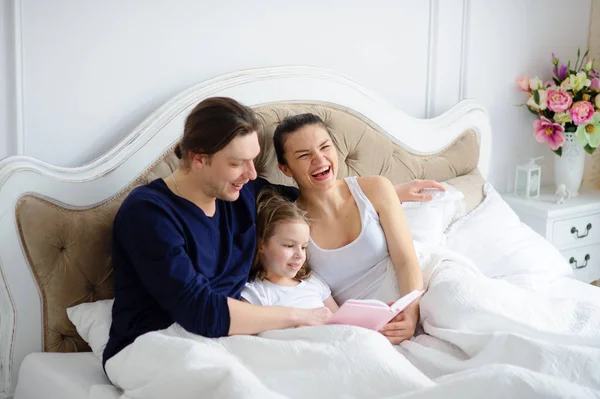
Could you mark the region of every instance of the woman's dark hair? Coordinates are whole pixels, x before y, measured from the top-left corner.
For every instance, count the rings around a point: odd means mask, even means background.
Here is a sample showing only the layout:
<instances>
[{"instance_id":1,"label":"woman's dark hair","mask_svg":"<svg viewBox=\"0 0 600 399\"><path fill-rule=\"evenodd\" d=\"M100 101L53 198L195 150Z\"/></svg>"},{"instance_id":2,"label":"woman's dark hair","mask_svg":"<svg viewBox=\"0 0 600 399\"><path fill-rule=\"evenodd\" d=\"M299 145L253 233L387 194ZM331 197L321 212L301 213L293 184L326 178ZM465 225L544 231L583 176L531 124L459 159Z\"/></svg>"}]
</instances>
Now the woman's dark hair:
<instances>
[{"instance_id":1,"label":"woman's dark hair","mask_svg":"<svg viewBox=\"0 0 600 399\"><path fill-rule=\"evenodd\" d=\"M248 134L258 130L258 121L253 110L230 98L222 97L213 97L201 101L191 112L186 119L183 136L175 149L175 153L178 158L183 160L185 166L187 166L191 154L201 154L212 155L221 150L236 137Z\"/></svg>"},{"instance_id":2,"label":"woman's dark hair","mask_svg":"<svg viewBox=\"0 0 600 399\"><path fill-rule=\"evenodd\" d=\"M265 188L259 195L257 201L256 231L257 237L257 246L254 258L251 267L249 275L249 282L257 279L264 280L266 277L266 271L260 260L259 248L261 244L266 244L268 240L272 238L278 224L289 222L303 222L310 226L309 220L305 212L296 205L280 195L273 188ZM301 281L310 277L311 271L306 260L294 278L294 280Z\"/></svg>"},{"instance_id":3,"label":"woman's dark hair","mask_svg":"<svg viewBox=\"0 0 600 399\"><path fill-rule=\"evenodd\" d=\"M286 138L288 135L308 125L319 125L325 129L330 137L331 135L324 122L319 116L311 113L305 113L292 116L285 118L276 128L274 132L273 139L274 148L275 150L278 163L282 165L287 165L284 155L284 146Z\"/></svg>"}]
</instances>

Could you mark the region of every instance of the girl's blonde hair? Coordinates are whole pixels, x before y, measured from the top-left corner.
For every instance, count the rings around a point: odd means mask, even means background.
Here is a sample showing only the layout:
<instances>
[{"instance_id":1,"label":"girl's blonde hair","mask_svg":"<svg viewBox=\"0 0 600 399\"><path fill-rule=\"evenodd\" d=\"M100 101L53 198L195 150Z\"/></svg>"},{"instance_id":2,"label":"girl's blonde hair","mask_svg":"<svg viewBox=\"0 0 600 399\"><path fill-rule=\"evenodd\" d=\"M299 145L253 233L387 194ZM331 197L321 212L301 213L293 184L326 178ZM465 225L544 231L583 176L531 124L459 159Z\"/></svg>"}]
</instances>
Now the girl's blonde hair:
<instances>
[{"instance_id":1,"label":"girl's blonde hair","mask_svg":"<svg viewBox=\"0 0 600 399\"><path fill-rule=\"evenodd\" d=\"M251 267L249 277L249 281L253 281L257 278L263 281L266 277L266 272L261 262L259 253L261 245L265 244L274 234L278 224L288 222L303 222L310 226L310 222L304 211L300 209L297 205L282 197L273 188L265 188L259 195L257 201L256 234L257 232L257 245L255 255ZM299 281L305 280L310 277L311 271L306 260L293 279Z\"/></svg>"}]
</instances>

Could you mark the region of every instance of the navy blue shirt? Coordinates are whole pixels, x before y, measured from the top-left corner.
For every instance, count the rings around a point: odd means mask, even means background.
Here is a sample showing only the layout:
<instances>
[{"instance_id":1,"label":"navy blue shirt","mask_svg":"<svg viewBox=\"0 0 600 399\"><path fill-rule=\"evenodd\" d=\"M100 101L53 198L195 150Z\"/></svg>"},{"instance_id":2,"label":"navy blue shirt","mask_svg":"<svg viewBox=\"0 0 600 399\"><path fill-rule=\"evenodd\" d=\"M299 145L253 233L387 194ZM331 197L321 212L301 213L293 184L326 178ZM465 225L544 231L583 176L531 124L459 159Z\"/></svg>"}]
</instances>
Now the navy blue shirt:
<instances>
[{"instance_id":1,"label":"navy blue shirt","mask_svg":"<svg viewBox=\"0 0 600 399\"><path fill-rule=\"evenodd\" d=\"M133 190L122 204L114 220L112 256L114 276L114 301L109 339L103 354L103 364L143 333L167 328L176 321L189 332L209 337L227 336L230 325L230 318L227 297L238 299L247 280L256 245L256 198L261 189L269 183L261 177L244 185L237 200L232 202L216 200L216 213L210 218L193 203L176 195L159 179ZM294 200L298 194L295 188L278 186L280 193Z\"/></svg>"}]
</instances>

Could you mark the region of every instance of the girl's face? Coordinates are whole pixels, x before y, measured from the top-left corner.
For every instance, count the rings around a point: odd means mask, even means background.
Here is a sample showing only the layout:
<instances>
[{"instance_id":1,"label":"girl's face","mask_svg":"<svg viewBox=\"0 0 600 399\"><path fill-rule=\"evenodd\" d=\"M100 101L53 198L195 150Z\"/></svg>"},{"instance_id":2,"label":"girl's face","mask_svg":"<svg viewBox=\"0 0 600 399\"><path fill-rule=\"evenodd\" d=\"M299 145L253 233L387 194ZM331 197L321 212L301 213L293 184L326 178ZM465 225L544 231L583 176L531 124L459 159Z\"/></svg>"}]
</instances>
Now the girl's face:
<instances>
[{"instance_id":1,"label":"girl's face","mask_svg":"<svg viewBox=\"0 0 600 399\"><path fill-rule=\"evenodd\" d=\"M259 252L260 260L265 270L267 279L275 284L282 279L293 279L306 261L306 250L308 243L310 231L308 225L302 221L292 221L278 223L272 236L266 242L260 245Z\"/></svg>"},{"instance_id":2,"label":"girl's face","mask_svg":"<svg viewBox=\"0 0 600 399\"><path fill-rule=\"evenodd\" d=\"M305 188L315 188L320 189L327 188L334 184L336 179L338 162L337 152L327 131L321 125L306 125L298 130L287 135L284 145L284 154L287 165L280 165L280 168L286 175L294 178L300 187Z\"/></svg>"}]
</instances>

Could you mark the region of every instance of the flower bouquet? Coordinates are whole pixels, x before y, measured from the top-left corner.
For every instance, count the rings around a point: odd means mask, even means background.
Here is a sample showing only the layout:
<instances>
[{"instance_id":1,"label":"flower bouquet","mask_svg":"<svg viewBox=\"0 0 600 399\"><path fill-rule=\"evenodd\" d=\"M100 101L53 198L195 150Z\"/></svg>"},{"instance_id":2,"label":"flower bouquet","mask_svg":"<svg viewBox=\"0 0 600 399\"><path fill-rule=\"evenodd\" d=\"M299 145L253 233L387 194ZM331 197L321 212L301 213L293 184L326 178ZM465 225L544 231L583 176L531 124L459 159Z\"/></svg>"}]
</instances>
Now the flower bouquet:
<instances>
[{"instance_id":1,"label":"flower bouquet","mask_svg":"<svg viewBox=\"0 0 600 399\"><path fill-rule=\"evenodd\" d=\"M577 58L573 66L569 60L567 64L560 63L558 58L552 53L552 79L544 82L539 78L522 77L517 80L517 86L523 91L527 93L528 98L526 107L538 117L534 122L534 136L539 143L546 143L553 152L561 156L566 133L574 133L575 141L584 148L587 153L592 154L600 143L600 78L600 74L593 69L593 60L586 60L589 50L582 57L578 49Z\"/></svg>"}]
</instances>

